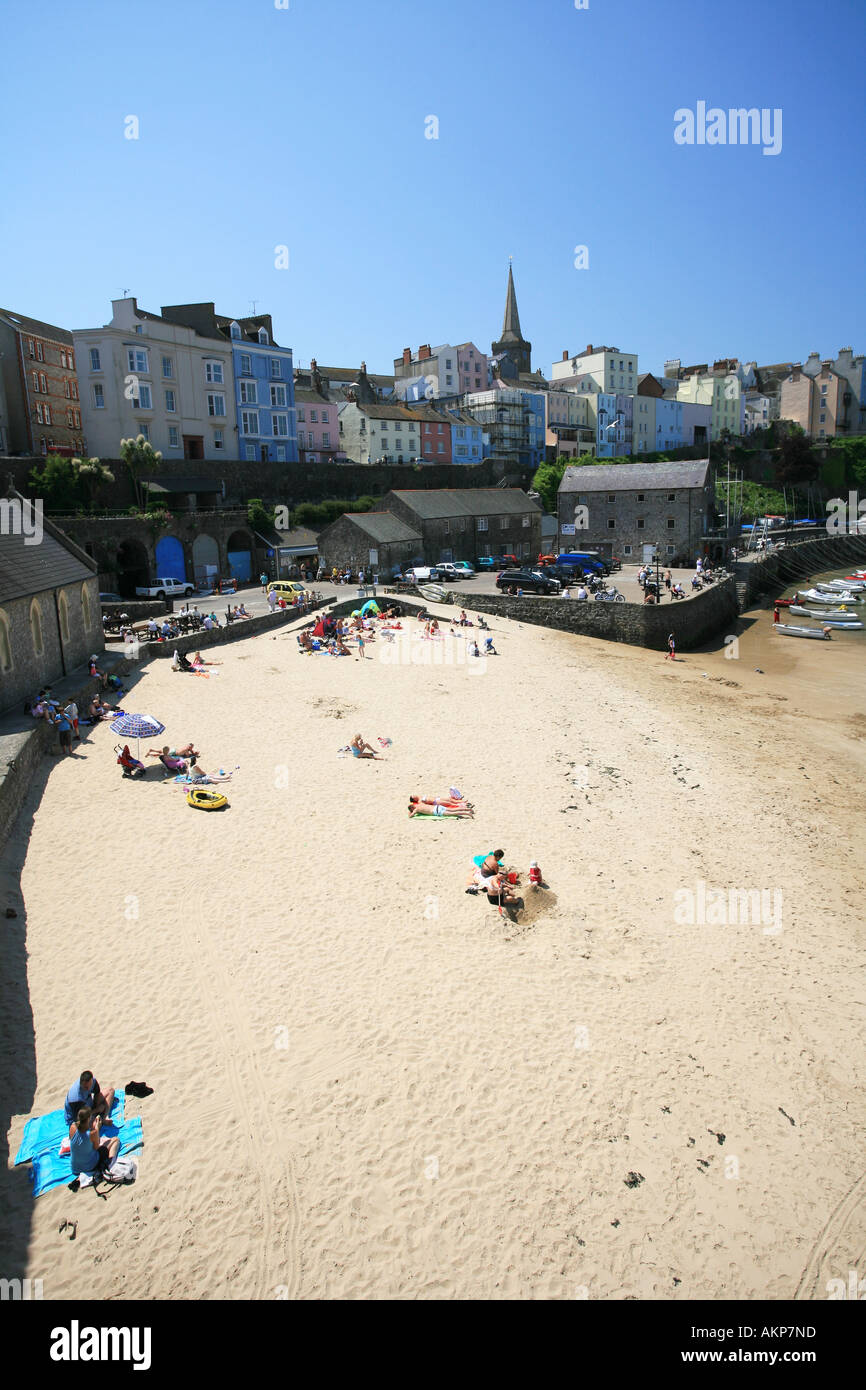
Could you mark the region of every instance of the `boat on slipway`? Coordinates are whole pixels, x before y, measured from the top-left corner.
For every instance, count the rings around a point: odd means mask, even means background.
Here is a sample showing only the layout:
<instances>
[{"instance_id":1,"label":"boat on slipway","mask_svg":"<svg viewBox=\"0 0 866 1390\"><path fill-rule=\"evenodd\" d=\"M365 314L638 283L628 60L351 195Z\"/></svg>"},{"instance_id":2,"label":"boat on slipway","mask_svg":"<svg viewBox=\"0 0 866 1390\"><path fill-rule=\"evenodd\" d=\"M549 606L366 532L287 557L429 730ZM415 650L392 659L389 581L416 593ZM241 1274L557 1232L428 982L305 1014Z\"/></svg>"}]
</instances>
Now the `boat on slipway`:
<instances>
[{"instance_id":1,"label":"boat on slipway","mask_svg":"<svg viewBox=\"0 0 866 1390\"><path fill-rule=\"evenodd\" d=\"M824 591L814 588L797 592L797 600L808 600L809 602L831 606L836 605L858 603L862 601L860 594L853 594L847 591Z\"/></svg>"},{"instance_id":2,"label":"boat on slipway","mask_svg":"<svg viewBox=\"0 0 866 1390\"><path fill-rule=\"evenodd\" d=\"M817 640L830 640L830 632L820 628L805 627L788 624L773 623L773 631L786 636Z\"/></svg>"},{"instance_id":3,"label":"boat on slipway","mask_svg":"<svg viewBox=\"0 0 866 1390\"><path fill-rule=\"evenodd\" d=\"M863 624L856 612L850 612L844 609L835 609L831 608L826 610L807 608L792 604L789 609L790 615L798 617L806 617L824 622L837 624L841 626L850 625L857 628L862 628Z\"/></svg>"}]
</instances>

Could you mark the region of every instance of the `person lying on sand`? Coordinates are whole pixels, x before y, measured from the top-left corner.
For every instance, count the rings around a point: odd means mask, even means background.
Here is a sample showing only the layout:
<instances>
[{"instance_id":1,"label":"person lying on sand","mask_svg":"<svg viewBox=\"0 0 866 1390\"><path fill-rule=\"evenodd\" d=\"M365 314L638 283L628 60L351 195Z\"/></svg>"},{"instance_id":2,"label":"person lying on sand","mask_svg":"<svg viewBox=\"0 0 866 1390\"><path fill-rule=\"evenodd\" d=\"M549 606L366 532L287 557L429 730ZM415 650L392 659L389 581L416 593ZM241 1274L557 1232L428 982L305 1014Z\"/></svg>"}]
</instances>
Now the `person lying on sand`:
<instances>
[{"instance_id":1,"label":"person lying on sand","mask_svg":"<svg viewBox=\"0 0 866 1390\"><path fill-rule=\"evenodd\" d=\"M224 663L219 662L207 661L203 658L200 652L196 652L193 658L192 663L193 666L200 666L219 665Z\"/></svg>"},{"instance_id":2,"label":"person lying on sand","mask_svg":"<svg viewBox=\"0 0 866 1390\"><path fill-rule=\"evenodd\" d=\"M409 799L410 803L417 803L419 809L438 806L460 809L474 809L473 804L462 797L445 796L441 797L415 796L411 795Z\"/></svg>"},{"instance_id":3,"label":"person lying on sand","mask_svg":"<svg viewBox=\"0 0 866 1390\"><path fill-rule=\"evenodd\" d=\"M474 818L474 809L466 806L459 807L424 803L419 803L416 798L411 798L408 805L408 813L410 817L417 815L442 817L446 816L453 817Z\"/></svg>"},{"instance_id":4,"label":"person lying on sand","mask_svg":"<svg viewBox=\"0 0 866 1390\"><path fill-rule=\"evenodd\" d=\"M354 737L350 745L354 757L367 758L377 759L381 756L376 753L370 744L365 741L359 732Z\"/></svg>"}]
</instances>

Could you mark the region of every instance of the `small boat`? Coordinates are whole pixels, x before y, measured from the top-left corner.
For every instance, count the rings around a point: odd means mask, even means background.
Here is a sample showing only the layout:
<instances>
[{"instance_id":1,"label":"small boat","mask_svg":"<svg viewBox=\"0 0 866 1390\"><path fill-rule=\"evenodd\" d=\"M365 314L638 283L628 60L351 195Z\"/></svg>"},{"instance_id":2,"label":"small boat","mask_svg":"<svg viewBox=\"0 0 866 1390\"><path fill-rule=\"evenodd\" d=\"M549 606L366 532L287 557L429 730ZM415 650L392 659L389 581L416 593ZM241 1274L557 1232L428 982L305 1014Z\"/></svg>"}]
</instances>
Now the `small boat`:
<instances>
[{"instance_id":1,"label":"small boat","mask_svg":"<svg viewBox=\"0 0 866 1390\"><path fill-rule=\"evenodd\" d=\"M835 592L841 590L849 590L852 592L858 592L866 588L866 582L858 581L833 580L831 581L817 581L815 587L822 591L826 591Z\"/></svg>"},{"instance_id":2,"label":"small boat","mask_svg":"<svg viewBox=\"0 0 866 1390\"><path fill-rule=\"evenodd\" d=\"M784 598L782 599L777 599L773 601L773 607L786 607L790 608L796 601L792 598Z\"/></svg>"},{"instance_id":3,"label":"small boat","mask_svg":"<svg viewBox=\"0 0 866 1390\"><path fill-rule=\"evenodd\" d=\"M828 615L820 614L805 614L805 616L811 617L812 621L820 623L822 626L836 630L862 630L864 624L859 621L841 620ZM798 616L803 615L803 610L790 610L793 612L797 611Z\"/></svg>"},{"instance_id":4,"label":"small boat","mask_svg":"<svg viewBox=\"0 0 866 1390\"><path fill-rule=\"evenodd\" d=\"M822 591L814 588L798 592L798 598L807 600L811 602L828 605L837 605L862 602L859 594L855 596L849 592L835 591Z\"/></svg>"},{"instance_id":5,"label":"small boat","mask_svg":"<svg viewBox=\"0 0 866 1390\"><path fill-rule=\"evenodd\" d=\"M792 616L813 618L828 622L851 623L862 626L857 613L840 608L830 608L825 610L802 607L798 605L792 605L789 610Z\"/></svg>"},{"instance_id":6,"label":"small boat","mask_svg":"<svg viewBox=\"0 0 866 1390\"><path fill-rule=\"evenodd\" d=\"M789 624L773 624L773 631L787 636L821 640L830 640L830 633L821 629L796 626Z\"/></svg>"}]
</instances>

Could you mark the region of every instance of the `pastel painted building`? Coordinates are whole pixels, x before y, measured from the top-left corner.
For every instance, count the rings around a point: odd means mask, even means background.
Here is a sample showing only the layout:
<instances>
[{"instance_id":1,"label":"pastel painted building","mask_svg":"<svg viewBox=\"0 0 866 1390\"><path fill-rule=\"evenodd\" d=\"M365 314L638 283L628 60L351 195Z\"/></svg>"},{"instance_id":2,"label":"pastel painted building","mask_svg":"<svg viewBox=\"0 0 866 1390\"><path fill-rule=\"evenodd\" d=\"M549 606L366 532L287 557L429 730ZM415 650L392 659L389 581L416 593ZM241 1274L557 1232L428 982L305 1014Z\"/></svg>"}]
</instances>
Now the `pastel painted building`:
<instances>
[{"instance_id":1,"label":"pastel painted building","mask_svg":"<svg viewBox=\"0 0 866 1390\"><path fill-rule=\"evenodd\" d=\"M456 349L458 370L458 392L463 393L486 389L489 380L488 355L482 352L471 342L458 344Z\"/></svg>"},{"instance_id":2,"label":"pastel painted building","mask_svg":"<svg viewBox=\"0 0 866 1390\"><path fill-rule=\"evenodd\" d=\"M382 405L349 400L340 406L338 429L341 451L348 459L363 464L380 463L410 463L422 458L431 461L451 463L451 423L442 413L423 406L412 409L407 405Z\"/></svg>"},{"instance_id":3,"label":"pastel painted building","mask_svg":"<svg viewBox=\"0 0 866 1390\"><path fill-rule=\"evenodd\" d=\"M633 396L601 391L594 395L597 415L596 452L598 458L620 457L630 455L632 451L633 431Z\"/></svg>"},{"instance_id":4,"label":"pastel painted building","mask_svg":"<svg viewBox=\"0 0 866 1390\"><path fill-rule=\"evenodd\" d=\"M802 366L803 373L814 378L818 376L826 364L846 381L842 396L842 409L836 422L836 433L844 435L857 435L866 433L866 356L854 356L851 346L840 350L836 359L821 359L816 352L811 353Z\"/></svg>"},{"instance_id":5,"label":"pastel painted building","mask_svg":"<svg viewBox=\"0 0 866 1390\"><path fill-rule=\"evenodd\" d=\"M218 320L231 345L238 433L238 457L245 461L294 462L298 461L298 445L292 351L274 342L270 315L260 315L252 318L237 320Z\"/></svg>"},{"instance_id":6,"label":"pastel painted building","mask_svg":"<svg viewBox=\"0 0 866 1390\"><path fill-rule=\"evenodd\" d=\"M475 464L480 462L484 456L485 446L485 438L481 425L469 411L453 407L444 412L452 422L451 426L452 444L452 461L457 464Z\"/></svg>"},{"instance_id":7,"label":"pastel painted building","mask_svg":"<svg viewBox=\"0 0 866 1390\"><path fill-rule=\"evenodd\" d=\"M332 461L340 453L339 412L337 404L333 403L318 391L295 387L298 453L300 460L313 463Z\"/></svg>"},{"instance_id":8,"label":"pastel painted building","mask_svg":"<svg viewBox=\"0 0 866 1390\"><path fill-rule=\"evenodd\" d=\"M636 353L623 352L614 347L595 347L590 343L583 352L572 357L564 350L561 360L552 365L551 384L560 383L570 378L590 376L600 391L610 393L635 394L638 384L638 358Z\"/></svg>"},{"instance_id":9,"label":"pastel painted building","mask_svg":"<svg viewBox=\"0 0 866 1390\"><path fill-rule=\"evenodd\" d=\"M596 421L594 409L590 409L592 397L588 393L571 390L557 390L552 387L545 395L546 415L546 445L555 457L579 457L584 454L594 453L596 442Z\"/></svg>"}]
</instances>

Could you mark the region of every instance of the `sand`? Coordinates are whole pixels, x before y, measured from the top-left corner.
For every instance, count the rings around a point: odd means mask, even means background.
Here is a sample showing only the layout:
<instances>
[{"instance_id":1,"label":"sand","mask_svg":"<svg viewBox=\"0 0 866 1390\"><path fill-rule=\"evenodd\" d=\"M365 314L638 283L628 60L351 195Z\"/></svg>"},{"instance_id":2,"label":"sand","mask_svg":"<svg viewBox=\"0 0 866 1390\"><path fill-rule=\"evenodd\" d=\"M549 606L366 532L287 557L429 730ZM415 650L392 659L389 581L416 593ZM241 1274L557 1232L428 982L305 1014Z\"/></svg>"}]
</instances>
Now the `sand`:
<instances>
[{"instance_id":1,"label":"sand","mask_svg":"<svg viewBox=\"0 0 866 1390\"><path fill-rule=\"evenodd\" d=\"M211 681L173 674L165 661L146 666L125 705L161 716L172 743L194 737L207 767L238 765L225 813L194 812L174 785L122 781L106 724L39 786L5 857L7 881L21 857L36 1073L28 1094L26 1010L0 1060L4 1091L21 1096L8 1139L14 1154L27 1116L54 1108L86 1064L104 1085L146 1080L156 1093L128 1108L144 1120L139 1182L104 1201L60 1189L32 1202L22 1169L4 1181L20 1272L43 1278L45 1298L812 1298L864 1260L862 914L865 717L861 666L833 644L773 642L765 612L745 631L735 660L720 648L666 663L661 655L494 620L498 659L418 664L434 650L408 633L386 663L380 641L367 661L301 656L291 635L256 637L214 654L225 663ZM500 845L523 874L536 857L552 891L527 897L527 918L515 926L463 890L471 854ZM684 894L699 886L765 890L766 919L682 923ZM408 821L407 794L444 792L453 784L477 804L476 821ZM356 730L394 740L379 762L337 757ZM78 1219L75 1243L57 1233L61 1219Z\"/></svg>"}]
</instances>

